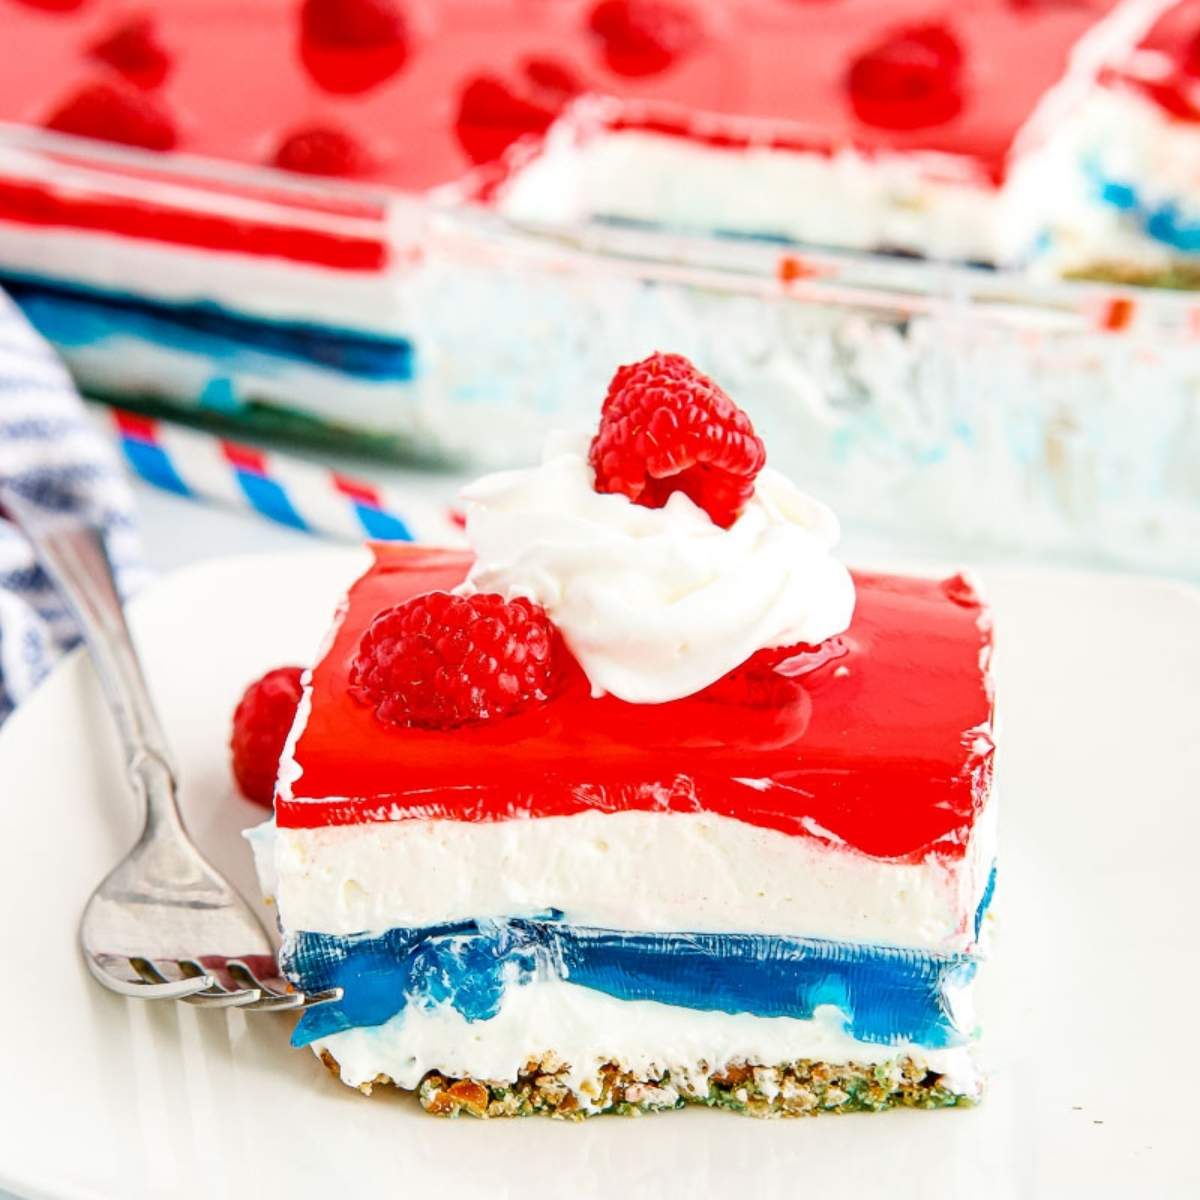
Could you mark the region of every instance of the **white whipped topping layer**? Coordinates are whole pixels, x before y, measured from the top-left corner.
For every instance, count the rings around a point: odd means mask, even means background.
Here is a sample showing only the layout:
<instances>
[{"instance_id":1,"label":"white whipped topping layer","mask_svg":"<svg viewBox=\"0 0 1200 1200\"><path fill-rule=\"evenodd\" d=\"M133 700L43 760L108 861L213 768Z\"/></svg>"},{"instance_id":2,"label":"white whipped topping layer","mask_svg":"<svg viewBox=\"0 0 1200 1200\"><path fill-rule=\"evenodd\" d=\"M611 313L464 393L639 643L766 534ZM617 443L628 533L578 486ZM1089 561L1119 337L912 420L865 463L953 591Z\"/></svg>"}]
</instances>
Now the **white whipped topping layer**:
<instances>
[{"instance_id":1,"label":"white whipped topping layer","mask_svg":"<svg viewBox=\"0 0 1200 1200\"><path fill-rule=\"evenodd\" d=\"M830 552L840 533L834 513L769 468L759 473L754 494L731 529L720 528L685 495L676 492L661 510L636 505L622 495L597 493L588 459L589 435L551 434L541 466L486 476L465 489L467 537L478 558L462 590L526 597L545 607L591 683L594 695L610 694L633 703L661 703L689 695L713 683L761 649L805 642L815 644L847 629L854 609L854 587L848 571Z\"/></svg>"},{"instance_id":2,"label":"white whipped topping layer","mask_svg":"<svg viewBox=\"0 0 1200 1200\"><path fill-rule=\"evenodd\" d=\"M709 1074L731 1063L775 1064L803 1059L833 1063L883 1064L911 1055L916 1063L944 1075L944 1084L957 1094L977 1098L981 1080L969 1046L932 1050L908 1043L895 1046L861 1042L846 1034L841 1013L832 1006L819 1006L811 1020L695 1010L648 1001L623 1001L567 982L545 981L507 989L498 1013L489 1020L468 1022L447 1004L426 1010L414 1005L380 1026L350 1029L313 1043L314 1052L328 1051L340 1064L343 1082L357 1087L384 1073L404 1088L415 1088L428 1070L495 1081L515 1081L527 1062L552 1052L565 1066L565 1082L584 1098L601 1093L601 1070L608 1062L639 1075L660 1075L663 1071L703 1092Z\"/></svg>"},{"instance_id":3,"label":"white whipped topping layer","mask_svg":"<svg viewBox=\"0 0 1200 1200\"><path fill-rule=\"evenodd\" d=\"M420 927L447 921L536 915L555 908L572 924L641 932L733 932L818 937L844 941L900 945L935 951L965 951L974 944L973 919L996 854L994 795L972 830L966 854L954 859L931 853L917 864L880 860L811 837L793 836L710 813L587 812L564 817L488 822L436 820L277 830L270 821L249 832L264 895L274 899L283 928L339 935L380 934L393 927Z\"/></svg>"},{"instance_id":4,"label":"white whipped topping layer","mask_svg":"<svg viewBox=\"0 0 1200 1200\"><path fill-rule=\"evenodd\" d=\"M721 230L866 251L888 245L936 258L991 261L995 257L994 222L1002 195L965 161L928 152L864 155L847 146L832 154L784 149L767 145L727 148L681 137L626 129L576 130L570 113L557 123L542 149L507 182L498 201L503 212L519 222L541 226L601 217L703 232Z\"/></svg>"}]
</instances>

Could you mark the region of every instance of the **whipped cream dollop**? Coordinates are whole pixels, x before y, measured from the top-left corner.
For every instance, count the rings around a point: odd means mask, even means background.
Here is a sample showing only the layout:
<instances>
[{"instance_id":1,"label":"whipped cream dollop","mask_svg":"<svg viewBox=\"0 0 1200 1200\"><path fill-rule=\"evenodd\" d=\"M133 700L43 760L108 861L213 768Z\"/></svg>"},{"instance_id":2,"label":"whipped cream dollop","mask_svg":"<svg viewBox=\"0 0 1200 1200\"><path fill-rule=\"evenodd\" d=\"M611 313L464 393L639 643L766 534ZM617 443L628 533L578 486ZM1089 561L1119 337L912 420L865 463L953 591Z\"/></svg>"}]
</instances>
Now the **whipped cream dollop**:
<instances>
[{"instance_id":1,"label":"whipped cream dollop","mask_svg":"<svg viewBox=\"0 0 1200 1200\"><path fill-rule=\"evenodd\" d=\"M590 681L594 695L610 694L633 703L660 703L690 695L716 681L760 649L822 641L848 628L854 607L854 588L848 570L830 553L840 534L835 514L768 467L758 475L754 495L730 529L719 528L688 496L676 492L660 510L639 506L622 495L597 493L588 456L589 434L551 434L540 466L488 475L465 489L466 533L477 560L461 590L527 597L545 607Z\"/></svg>"}]
</instances>

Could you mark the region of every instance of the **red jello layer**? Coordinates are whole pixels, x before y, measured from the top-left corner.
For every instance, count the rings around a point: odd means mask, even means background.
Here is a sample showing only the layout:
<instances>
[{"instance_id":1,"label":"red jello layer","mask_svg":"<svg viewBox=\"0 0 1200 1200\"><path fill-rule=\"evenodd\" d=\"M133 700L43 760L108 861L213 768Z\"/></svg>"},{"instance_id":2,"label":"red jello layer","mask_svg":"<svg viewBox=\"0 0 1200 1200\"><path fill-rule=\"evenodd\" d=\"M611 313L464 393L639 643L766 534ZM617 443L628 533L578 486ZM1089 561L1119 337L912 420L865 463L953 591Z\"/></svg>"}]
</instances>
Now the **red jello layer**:
<instances>
[{"instance_id":1,"label":"red jello layer","mask_svg":"<svg viewBox=\"0 0 1200 1200\"><path fill-rule=\"evenodd\" d=\"M552 701L516 716L447 731L390 728L348 695L349 666L363 631L379 610L426 591L452 588L463 580L472 560L463 552L379 544L374 566L353 586L328 651L314 669L311 712L294 750L300 773L291 797L277 798L277 821L286 828L405 819L499 820L569 815L587 810L707 811L792 834L842 841L871 856L916 861L932 849L951 858L962 854L970 828L987 796L991 766L991 698L985 669L992 639L986 610L965 583L856 573L857 605L852 626L814 668L777 688L741 695L736 688L656 705L634 705L609 697L594 699L578 670Z\"/></svg>"},{"instance_id":2,"label":"red jello layer","mask_svg":"<svg viewBox=\"0 0 1200 1200\"><path fill-rule=\"evenodd\" d=\"M248 215L234 217L218 212L155 203L151 200L51 185L23 178L0 177L0 220L33 227L86 230L213 251L245 254L260 258L277 258L350 272L379 272L389 265L391 254L381 221L377 237L348 234L321 225L319 207L313 227L273 221Z\"/></svg>"},{"instance_id":3,"label":"red jello layer","mask_svg":"<svg viewBox=\"0 0 1200 1200\"><path fill-rule=\"evenodd\" d=\"M245 163L271 163L283 141L300 129L329 125L352 135L362 153L346 156L343 167L357 176L416 191L460 178L469 166L500 151L497 126L541 131L570 95L585 92L681 106L686 110L781 123L780 143L827 147L850 144L869 150L927 150L965 158L993 177L1001 172L1014 137L1046 90L1062 76L1072 45L1114 6L1115 0L865 0L632 0L631 15L592 20L597 0L399 0L405 34L401 43L381 46L320 41L326 21L305 27L301 0L165 0L132 8L125 0L0 0L0 120L41 125L87 82L122 79L114 58L101 50L139 8L152 16L153 42L164 58L150 70L126 70L130 85L150 94L178 150ZM881 100L913 90L889 65L872 75L873 101L852 101L846 83L849 65L898 29L933 26L945 31L961 52L950 102L898 122ZM465 135L459 122L460 101L469 85L488 80ZM682 19L644 13L665 7L684 11Z\"/></svg>"},{"instance_id":4,"label":"red jello layer","mask_svg":"<svg viewBox=\"0 0 1200 1200\"><path fill-rule=\"evenodd\" d=\"M1152 27L1133 53L1105 73L1104 80L1109 85L1127 85L1139 91L1157 104L1170 116L1181 121L1200 122L1200 0L1181 0L1166 11Z\"/></svg>"}]
</instances>

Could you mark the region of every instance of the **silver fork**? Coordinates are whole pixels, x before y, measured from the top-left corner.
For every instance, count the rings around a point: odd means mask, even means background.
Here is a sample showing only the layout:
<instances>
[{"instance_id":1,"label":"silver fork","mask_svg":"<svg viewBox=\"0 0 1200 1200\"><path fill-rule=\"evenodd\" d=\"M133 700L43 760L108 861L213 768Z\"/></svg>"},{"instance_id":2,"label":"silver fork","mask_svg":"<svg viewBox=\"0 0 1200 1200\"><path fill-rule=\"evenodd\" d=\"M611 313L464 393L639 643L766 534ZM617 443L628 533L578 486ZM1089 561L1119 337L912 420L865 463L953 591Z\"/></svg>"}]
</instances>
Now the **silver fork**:
<instances>
[{"instance_id":1,"label":"silver fork","mask_svg":"<svg viewBox=\"0 0 1200 1200\"><path fill-rule=\"evenodd\" d=\"M202 856L185 831L176 800L176 779L163 731L152 704L98 531L76 519L49 514L7 489L0 489L0 506L29 540L41 565L77 619L123 742L128 780L145 807L145 825L136 845L94 890L81 919L79 937L84 960L97 981L122 995L150 999L177 999L202 1007L237 1007L256 1012L301 1008L341 997L340 988L307 995L293 990L280 976L271 942L260 920L229 882Z\"/></svg>"}]
</instances>

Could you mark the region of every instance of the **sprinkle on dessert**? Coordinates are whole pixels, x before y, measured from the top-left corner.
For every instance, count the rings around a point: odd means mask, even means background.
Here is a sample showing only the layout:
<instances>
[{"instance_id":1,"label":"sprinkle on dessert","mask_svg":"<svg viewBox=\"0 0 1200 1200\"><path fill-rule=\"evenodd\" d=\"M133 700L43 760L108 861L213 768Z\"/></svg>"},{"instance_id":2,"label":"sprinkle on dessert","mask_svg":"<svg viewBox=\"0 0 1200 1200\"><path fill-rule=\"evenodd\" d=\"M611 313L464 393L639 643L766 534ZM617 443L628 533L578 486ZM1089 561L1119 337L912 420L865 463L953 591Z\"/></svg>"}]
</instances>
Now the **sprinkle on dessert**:
<instances>
[{"instance_id":1,"label":"sprinkle on dessert","mask_svg":"<svg viewBox=\"0 0 1200 1200\"><path fill-rule=\"evenodd\" d=\"M599 429L591 444L590 460L596 475L596 491L623 494L636 503L651 508L661 508L674 492L684 492L722 528L731 526L754 491L755 479L765 462L765 450L748 417L723 390L682 355L655 353L640 362L622 367L614 375L604 401Z\"/></svg>"},{"instance_id":2,"label":"sprinkle on dessert","mask_svg":"<svg viewBox=\"0 0 1200 1200\"><path fill-rule=\"evenodd\" d=\"M175 125L169 113L159 100L142 90L107 80L101 80L82 86L53 112L45 123L48 128L61 132L155 150L169 150L175 146L177 139Z\"/></svg>"},{"instance_id":3,"label":"sprinkle on dessert","mask_svg":"<svg viewBox=\"0 0 1200 1200\"><path fill-rule=\"evenodd\" d=\"M687 7L665 0L601 0L591 11L588 24L591 31L601 43L605 63L615 73L626 76L644 76L662 72L692 50L701 39L702 31L696 15Z\"/></svg>"},{"instance_id":4,"label":"sprinkle on dessert","mask_svg":"<svg viewBox=\"0 0 1200 1200\"><path fill-rule=\"evenodd\" d=\"M915 129L946 122L958 114L962 105L962 79L964 60L962 47L951 31L942 25L930 24L896 30L874 44L853 61L847 74L846 85L853 108L860 120L877 127L893 129Z\"/></svg>"},{"instance_id":5,"label":"sprinkle on dessert","mask_svg":"<svg viewBox=\"0 0 1200 1200\"><path fill-rule=\"evenodd\" d=\"M548 699L554 690L559 663L558 635L543 608L521 597L508 602L493 593L463 597L444 592L430 592L378 613L362 636L350 672L350 691L356 700L373 708L381 722L394 726L442 729L515 714L533 704Z\"/></svg>"},{"instance_id":6,"label":"sprinkle on dessert","mask_svg":"<svg viewBox=\"0 0 1200 1200\"><path fill-rule=\"evenodd\" d=\"M233 771L239 788L248 800L271 807L278 764L301 698L301 667L290 666L270 670L246 689L235 711L231 743Z\"/></svg>"}]
</instances>

